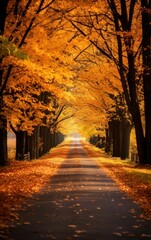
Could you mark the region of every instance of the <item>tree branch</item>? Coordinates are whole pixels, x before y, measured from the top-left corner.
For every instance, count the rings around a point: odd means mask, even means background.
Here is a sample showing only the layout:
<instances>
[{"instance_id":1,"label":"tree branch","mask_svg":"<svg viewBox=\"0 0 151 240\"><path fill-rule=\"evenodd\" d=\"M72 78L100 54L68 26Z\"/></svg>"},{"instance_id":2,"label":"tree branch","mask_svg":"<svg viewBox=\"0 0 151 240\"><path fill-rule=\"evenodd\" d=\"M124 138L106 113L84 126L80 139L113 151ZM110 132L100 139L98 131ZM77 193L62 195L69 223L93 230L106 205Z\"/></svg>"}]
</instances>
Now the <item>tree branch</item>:
<instances>
[{"instance_id":1,"label":"tree branch","mask_svg":"<svg viewBox=\"0 0 151 240\"><path fill-rule=\"evenodd\" d=\"M112 57L104 50L102 48L98 46L99 45L92 40L90 39L87 40L92 44L105 56L110 59L112 59ZM72 20L68 20L81 34L82 35L85 37L87 37L87 36L84 31L77 26Z\"/></svg>"}]
</instances>

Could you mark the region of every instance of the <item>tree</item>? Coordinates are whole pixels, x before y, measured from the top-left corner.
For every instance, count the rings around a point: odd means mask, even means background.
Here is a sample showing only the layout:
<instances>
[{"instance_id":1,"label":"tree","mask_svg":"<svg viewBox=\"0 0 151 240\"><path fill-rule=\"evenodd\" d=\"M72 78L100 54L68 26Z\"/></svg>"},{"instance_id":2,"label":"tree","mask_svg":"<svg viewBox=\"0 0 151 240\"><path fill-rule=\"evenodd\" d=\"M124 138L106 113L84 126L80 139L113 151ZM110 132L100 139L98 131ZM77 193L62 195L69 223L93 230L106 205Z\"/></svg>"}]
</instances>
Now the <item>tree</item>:
<instances>
[{"instance_id":1,"label":"tree","mask_svg":"<svg viewBox=\"0 0 151 240\"><path fill-rule=\"evenodd\" d=\"M1 32L4 33L0 36L1 46L1 78L0 82L1 106L1 128L0 133L4 142L0 142L1 165L5 165L7 162L6 136L7 120L11 123L17 132L22 131L26 137L31 130L34 139L43 134L49 138L48 134L49 128L53 126L54 129L65 129L63 122L70 118L68 126L75 122L72 116L76 116L76 122L83 125L78 127L81 132L87 130L89 135L98 134L103 132L109 119L109 108L113 107L114 111L117 106L113 103L113 99L109 97L110 93L117 95L122 92L120 84L122 86L125 100L135 126L138 150L140 163L150 163L150 147L151 142L150 138L151 128L150 119L151 115L150 110L151 89L149 81L150 73L150 35L146 35L147 30L150 34L150 6L148 1L125 0L83 1L38 0L16 1L2 1L4 12L2 13ZM39 100L40 93L45 93L47 90L51 96L52 100L47 106ZM145 101L145 136L144 133L144 124L142 120L143 111L142 102ZM143 35L143 59L142 61L141 43ZM140 2L142 5L142 20L140 13ZM143 63L144 68L142 80L142 68L139 66ZM135 31L142 26L142 32ZM57 106L54 110L54 98L56 102ZM123 126L125 118L122 118ZM75 98L71 100L71 95ZM72 103L69 104L69 98ZM16 104L18 100L18 107Z\"/></svg>"},{"instance_id":2,"label":"tree","mask_svg":"<svg viewBox=\"0 0 151 240\"><path fill-rule=\"evenodd\" d=\"M81 67L81 68L77 75L77 79L75 83L75 87L73 88L72 92L76 100L72 103L75 110L75 114L74 116L78 125L83 125L80 127L78 126L79 131L88 138L94 135L104 137L105 135L105 130L106 126L109 116L109 111L111 111L111 108L115 108L115 103L110 96L111 93L117 95L120 93L121 89L120 81L115 81L116 75L116 69L114 69L114 76L113 74L113 70L111 67L111 63L107 63L105 59L100 62L100 58L92 54L94 49L92 46L92 50L86 53L82 52L76 58L76 60ZM80 68L77 67L77 71Z\"/></svg>"},{"instance_id":3,"label":"tree","mask_svg":"<svg viewBox=\"0 0 151 240\"><path fill-rule=\"evenodd\" d=\"M39 48L39 41L37 32L46 36L44 43L41 47L45 45L48 49L50 38L54 32L61 28L62 16L61 18L62 13L56 14L55 10L51 6L56 1L40 0L36 2L32 0L25 1L8 1L6 24L4 33L4 37L8 43L7 51L4 52L2 63L2 67L1 94L4 102L5 97L5 107L1 105L2 114L5 119L5 127L4 125L4 121L2 121L2 132L5 128L5 136L7 132L7 118L9 118L9 122L12 124L16 131L25 131L28 127L28 132L34 129L35 123L33 119L30 119L34 109L38 107L37 100L37 95L40 93L37 90L37 83L41 91L45 91L45 88L59 95L61 93L60 86L65 85L65 79L67 83L66 85L71 85L69 70L68 71L68 78L65 72L65 64L67 70L67 61L59 58L61 55L61 50L57 55L53 48L48 50L47 55L45 48ZM27 51L29 58L23 62L14 57L21 57L16 54L16 49L20 49L21 47L26 53ZM7 165L7 156L1 153L1 165ZM13 106L13 103L18 101L24 105L13 112L19 105ZM5 147L7 146L7 137L3 138ZM38 115L40 120L41 116L40 111L43 111L39 103L40 110ZM54 65L54 67L50 66L50 57ZM1 145L0 152L4 151L4 146ZM58 73L53 71L58 67ZM20 74L22 70L24 74ZM38 125L38 117L36 120ZM57 40L53 42L56 44ZM7 110L9 109L9 116ZM49 40L47 39L49 34ZM12 48L14 49L12 54ZM28 95L22 95L26 93ZM10 110L12 106L12 111ZM5 152L7 152L6 148Z\"/></svg>"},{"instance_id":4,"label":"tree","mask_svg":"<svg viewBox=\"0 0 151 240\"><path fill-rule=\"evenodd\" d=\"M131 113L135 128L136 132L137 145L140 164L149 163L151 158L147 158L145 145L146 145L143 129L142 117L142 113L140 103L140 94L139 87L142 81L139 78L140 54L141 36L142 38L141 32L136 31L136 29L141 28L140 4L136 0L126 1L120 1L108 0L100 3L104 6L103 11L99 10L100 4L99 2L96 3L94 9L92 5L88 12L86 7L85 10L78 15L67 16L69 21L79 32L84 38L88 39L91 44L93 44L100 53L100 55L108 59L113 61L116 66L118 70L124 93L127 105L130 113ZM148 129L146 132L150 131Z\"/></svg>"},{"instance_id":5,"label":"tree","mask_svg":"<svg viewBox=\"0 0 151 240\"><path fill-rule=\"evenodd\" d=\"M145 137L143 131L143 127L141 117L141 113L139 103L139 98L137 89L136 64L136 59L137 53L134 52L134 39L131 32L132 32L133 22L134 22L135 10L136 12L138 7L137 5L137 1L131 1L129 5L126 1L122 1L119 3L120 7L115 4L115 1L107 1L114 17L115 29L118 33L118 31L125 33L123 35L124 43L126 48L127 58L127 65L128 69L127 71L126 78L123 77L124 73L122 64L122 41L121 36L117 36L118 47L120 66L120 73L127 102L128 106L134 122L136 133L137 145L140 163L144 164L145 163L150 163L150 150L146 148L150 141L150 137L147 137L145 142ZM146 128L146 132L147 136L150 131L149 123L145 126L149 129ZM146 99L146 93L144 90L144 99ZM147 114L145 117L145 122L148 119ZM119 8L120 8L121 14L119 12ZM128 13L129 10L129 15Z\"/></svg>"},{"instance_id":6,"label":"tree","mask_svg":"<svg viewBox=\"0 0 151 240\"><path fill-rule=\"evenodd\" d=\"M3 91L4 85L2 81L3 70L1 66L0 67L0 140L0 146L1 152L0 150L1 160L1 165L7 165L8 163L7 146L7 122L6 118L3 114L3 108L4 104L3 97ZM7 8L9 1L7 0L2 0L0 8L0 37L3 36L5 27L7 12ZM0 66L2 63L2 57L0 57ZM2 42L0 38L0 45L2 45Z\"/></svg>"},{"instance_id":7,"label":"tree","mask_svg":"<svg viewBox=\"0 0 151 240\"><path fill-rule=\"evenodd\" d=\"M109 115L110 115L109 119L107 135L107 140L110 142L106 144L108 145L106 146L110 146L112 140L113 150L112 148L112 153L114 157L121 157L121 159L124 159L129 158L130 142L130 135L132 127L132 122L131 117L128 111L126 103L124 97L123 93L118 94L120 95L115 96L112 94L110 94L110 96L114 101L115 103L109 111ZM110 147L109 150L111 152Z\"/></svg>"},{"instance_id":8,"label":"tree","mask_svg":"<svg viewBox=\"0 0 151 240\"><path fill-rule=\"evenodd\" d=\"M145 145L146 155L146 162L149 163L151 162L150 160L151 158L151 125L151 85L150 81L151 77L151 1L143 0L141 1L142 9L142 32L143 36L142 37L142 46L143 66L143 76L144 94L145 114L145 139L146 147Z\"/></svg>"}]
</instances>

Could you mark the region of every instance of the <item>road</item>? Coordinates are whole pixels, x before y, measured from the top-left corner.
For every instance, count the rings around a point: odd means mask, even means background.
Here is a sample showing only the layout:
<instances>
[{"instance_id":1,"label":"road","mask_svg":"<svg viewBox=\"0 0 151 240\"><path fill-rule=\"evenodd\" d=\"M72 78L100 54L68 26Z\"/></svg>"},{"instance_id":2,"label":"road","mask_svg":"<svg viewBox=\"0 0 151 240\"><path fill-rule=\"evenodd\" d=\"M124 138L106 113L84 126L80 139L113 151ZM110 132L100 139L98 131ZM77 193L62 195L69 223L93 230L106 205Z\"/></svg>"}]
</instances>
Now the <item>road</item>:
<instances>
[{"instance_id":1,"label":"road","mask_svg":"<svg viewBox=\"0 0 151 240\"><path fill-rule=\"evenodd\" d=\"M10 228L6 236L14 240L96 240L134 240L151 239L151 223L141 217L141 211L138 206L121 191L113 180L109 177L106 174L86 152L83 148L80 141L78 139L71 143L68 155L55 176L51 180L49 190L45 189L39 194L34 197L30 202L31 206L27 207L26 211L20 213L20 220L14 227Z\"/></svg>"}]
</instances>

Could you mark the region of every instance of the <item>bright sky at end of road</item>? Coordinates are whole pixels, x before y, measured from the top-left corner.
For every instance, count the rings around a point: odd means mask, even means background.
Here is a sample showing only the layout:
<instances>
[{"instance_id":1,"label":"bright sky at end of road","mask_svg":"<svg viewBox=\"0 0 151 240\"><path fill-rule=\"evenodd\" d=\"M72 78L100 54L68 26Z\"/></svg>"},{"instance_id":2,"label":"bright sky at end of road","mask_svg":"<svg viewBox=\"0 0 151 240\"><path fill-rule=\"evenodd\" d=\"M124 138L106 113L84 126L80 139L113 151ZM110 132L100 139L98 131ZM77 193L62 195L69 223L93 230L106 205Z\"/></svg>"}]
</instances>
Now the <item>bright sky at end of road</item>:
<instances>
[{"instance_id":1,"label":"bright sky at end of road","mask_svg":"<svg viewBox=\"0 0 151 240\"><path fill-rule=\"evenodd\" d=\"M87 139L79 134L80 133L75 132L71 134L66 137L66 140L76 141L83 140L85 141Z\"/></svg>"}]
</instances>

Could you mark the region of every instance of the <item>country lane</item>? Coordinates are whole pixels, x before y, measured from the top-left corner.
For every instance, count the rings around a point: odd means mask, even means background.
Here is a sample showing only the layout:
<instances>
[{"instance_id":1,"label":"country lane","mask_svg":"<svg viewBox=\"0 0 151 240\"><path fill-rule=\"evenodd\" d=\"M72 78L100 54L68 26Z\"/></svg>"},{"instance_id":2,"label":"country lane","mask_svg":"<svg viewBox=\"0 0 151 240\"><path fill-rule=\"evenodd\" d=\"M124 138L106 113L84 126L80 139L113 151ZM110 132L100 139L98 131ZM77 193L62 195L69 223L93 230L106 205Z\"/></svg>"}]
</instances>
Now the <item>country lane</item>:
<instances>
[{"instance_id":1,"label":"country lane","mask_svg":"<svg viewBox=\"0 0 151 240\"><path fill-rule=\"evenodd\" d=\"M87 153L79 139L76 139L66 146L69 150L68 154L56 175L52 178L48 189L44 189L30 201L31 206L27 207L26 210L20 213L20 221L6 231L6 239L15 240L147 240L151 239L151 222L141 217L141 211L137 204L127 197L125 193L122 192L114 181L109 177L106 174Z\"/></svg>"}]
</instances>

